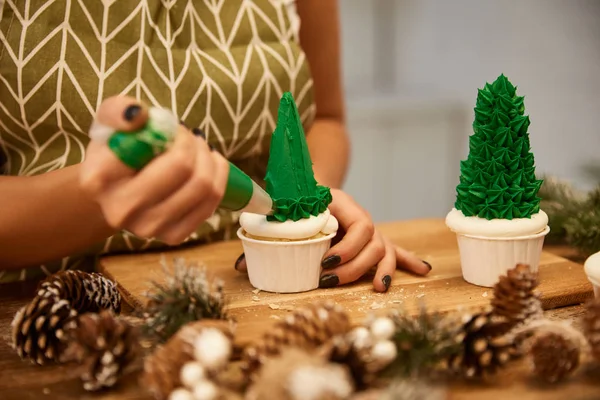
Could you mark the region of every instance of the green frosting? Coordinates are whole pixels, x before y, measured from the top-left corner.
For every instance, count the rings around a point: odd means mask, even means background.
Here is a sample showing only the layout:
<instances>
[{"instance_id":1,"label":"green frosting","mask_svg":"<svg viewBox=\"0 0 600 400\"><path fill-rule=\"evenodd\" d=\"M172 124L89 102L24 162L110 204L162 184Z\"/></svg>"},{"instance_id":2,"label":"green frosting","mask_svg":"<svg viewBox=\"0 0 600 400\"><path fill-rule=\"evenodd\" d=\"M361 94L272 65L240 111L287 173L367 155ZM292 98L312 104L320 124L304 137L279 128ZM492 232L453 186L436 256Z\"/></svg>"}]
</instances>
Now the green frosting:
<instances>
[{"instance_id":1,"label":"green frosting","mask_svg":"<svg viewBox=\"0 0 600 400\"><path fill-rule=\"evenodd\" d=\"M543 181L536 179L534 157L530 150L528 130L530 123L529 116L524 115L524 98L516 95L516 89L503 74L492 84L486 83L483 89L478 90L473 127L474 134L470 136L469 143L470 151L467 160L461 161L461 171L460 182L456 189L457 193L455 208L461 211L466 216L476 216L490 220L495 219L529 218L539 211L540 199L537 195Z\"/></svg>"},{"instance_id":2,"label":"green frosting","mask_svg":"<svg viewBox=\"0 0 600 400\"><path fill-rule=\"evenodd\" d=\"M278 113L277 125L271 139L270 154L265 178L266 184L266 192L273 198L275 214L266 218L271 221L282 221L290 220L295 221L317 215L325 211L332 200L330 189L326 187L317 185L312 168L312 163L300 117L294 99L290 93L286 91L281 98Z\"/></svg>"}]
</instances>

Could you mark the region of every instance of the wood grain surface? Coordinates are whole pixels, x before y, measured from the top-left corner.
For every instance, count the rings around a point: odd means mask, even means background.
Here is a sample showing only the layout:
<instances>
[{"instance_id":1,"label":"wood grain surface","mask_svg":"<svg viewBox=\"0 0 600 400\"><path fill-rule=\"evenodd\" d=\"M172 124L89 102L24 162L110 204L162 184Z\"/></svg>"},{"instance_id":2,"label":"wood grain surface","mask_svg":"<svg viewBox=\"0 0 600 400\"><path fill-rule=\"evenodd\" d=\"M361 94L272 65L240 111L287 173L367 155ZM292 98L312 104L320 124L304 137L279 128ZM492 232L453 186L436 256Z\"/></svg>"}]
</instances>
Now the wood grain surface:
<instances>
[{"instance_id":1,"label":"wood grain surface","mask_svg":"<svg viewBox=\"0 0 600 400\"><path fill-rule=\"evenodd\" d=\"M462 279L459 257L455 236L446 227L443 220L429 219L391 223L379 225L379 229L396 243L431 263L433 269L427 277L417 277L398 270L388 293L377 293L372 290L371 277L366 277L359 282L332 289L320 289L309 292L293 294L279 294L257 291L250 284L247 275L236 272L233 265L243 248L238 240L162 253L108 257L101 260L99 270L118 282L125 297L136 308L144 303L149 280L163 280L162 257L169 264L176 256L204 265L209 273L223 280L225 292L229 300L228 310L238 323L238 341L243 344L258 337L273 323L291 310L313 301L324 299L332 299L347 309L355 322L359 322L369 313L378 313L393 307L402 307L411 312L416 311L422 302L429 308L444 312L464 308L473 308L487 305L492 295L492 289L470 285ZM541 258L540 273L540 289L544 306L547 309L579 304L593 296L592 288L585 275L581 265L544 250Z\"/></svg>"},{"instance_id":2,"label":"wood grain surface","mask_svg":"<svg viewBox=\"0 0 600 400\"><path fill-rule=\"evenodd\" d=\"M131 372L113 390L97 393L88 393L83 390L74 369L67 366L53 365L42 367L20 360L10 345L10 324L17 310L31 300L35 292L35 283L13 283L0 285L0 400L77 399L119 400L152 400L139 381L139 369ZM588 400L600 398L600 383L583 370L561 385L544 385L531 378L528 363L522 360L500 373L494 381L484 385L468 385L457 381L448 387L448 400L476 400L480 399L497 400L513 399L526 400ZM412 250L433 263L433 272L429 280L448 279L449 271L444 265L457 262L452 253L455 246L438 221L423 221L419 223L414 222L386 224L380 227L397 242ZM577 303L589 297L589 288L580 275L582 267L576 263L566 261L559 256L577 257L568 247L546 247L544 266L567 266L551 274L543 272L546 303L549 307L564 303ZM182 251L179 255L199 254L207 265L214 269L220 265L225 279L230 279L238 284L237 298L248 297L247 291L251 291L243 275L237 275L231 266L240 249L237 243L226 243L221 245L205 246L212 251L203 251L199 249ZM145 281L151 276L159 275L155 266L150 269L150 265L157 262L159 255L138 256L108 259L102 266L119 266L132 269L132 282L126 286L131 292L131 301L143 302L142 292L146 287ZM352 287L363 294L354 295L355 309L370 309L367 305L372 304L372 295L368 282L362 282L345 288L321 292L315 291L303 300L299 298L289 299L290 304L298 307L323 294L352 307ZM407 285L416 285L413 292L426 293L422 298L436 300L439 292L427 291L435 286L426 279L421 284L411 276L400 273L396 277L392 294L389 298L393 305L402 305L393 300L409 303L412 298L403 287ZM577 322L582 315L582 307L577 305L548 310L545 315L554 319ZM284 314L286 310L274 310L269 307L264 293L259 293L260 302L250 300L254 311L270 315L277 312ZM452 283L474 291L471 296L479 302L486 298L482 296L486 289L464 286L455 275ZM571 280L577 290L556 290L553 280ZM238 305L236 313L242 314L242 306ZM427 250L434 245L438 252ZM454 289L453 296L462 296ZM439 301L435 301L437 305L445 306ZM125 306L124 313L130 311Z\"/></svg>"}]
</instances>

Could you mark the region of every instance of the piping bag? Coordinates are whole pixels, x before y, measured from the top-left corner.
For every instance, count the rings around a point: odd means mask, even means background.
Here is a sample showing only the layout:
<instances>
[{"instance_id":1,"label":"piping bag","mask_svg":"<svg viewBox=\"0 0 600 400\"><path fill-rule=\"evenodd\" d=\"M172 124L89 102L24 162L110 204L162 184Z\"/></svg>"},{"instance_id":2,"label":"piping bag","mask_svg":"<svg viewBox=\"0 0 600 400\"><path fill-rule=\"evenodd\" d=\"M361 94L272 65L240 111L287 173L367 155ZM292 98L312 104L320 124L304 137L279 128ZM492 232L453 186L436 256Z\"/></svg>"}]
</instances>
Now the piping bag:
<instances>
[{"instance_id":1,"label":"piping bag","mask_svg":"<svg viewBox=\"0 0 600 400\"><path fill-rule=\"evenodd\" d=\"M143 127L136 131L127 132L117 131L112 128L94 121L89 131L90 139L106 143L110 150L125 164L138 172L155 157L168 150L174 139L180 124L176 117L167 109L153 107L148 110L148 121ZM269 215L273 214L273 202L268 193L264 190L246 174L230 162L228 179L224 196L218 208L235 211Z\"/></svg>"}]
</instances>

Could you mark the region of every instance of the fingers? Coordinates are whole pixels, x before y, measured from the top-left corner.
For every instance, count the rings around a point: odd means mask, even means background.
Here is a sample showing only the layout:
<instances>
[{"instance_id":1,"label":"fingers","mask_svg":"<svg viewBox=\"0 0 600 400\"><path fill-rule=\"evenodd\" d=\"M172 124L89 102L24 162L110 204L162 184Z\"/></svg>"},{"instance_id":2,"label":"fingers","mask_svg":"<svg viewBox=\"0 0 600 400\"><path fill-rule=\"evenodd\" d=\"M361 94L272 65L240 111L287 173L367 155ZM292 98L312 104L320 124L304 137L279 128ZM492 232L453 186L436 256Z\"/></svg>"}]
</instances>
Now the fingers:
<instances>
[{"instance_id":1,"label":"fingers","mask_svg":"<svg viewBox=\"0 0 600 400\"><path fill-rule=\"evenodd\" d=\"M229 163L217 153L209 152L198 157L196 173L181 190L174 195L172 199L168 199L157 213L157 220L163 219L164 223L159 225L154 234L157 238L171 245L179 244L195 231L200 224L214 214L224 194L229 172ZM170 215L174 218L159 218L160 215ZM204 141L198 140L202 145L206 148ZM177 213L177 210L184 210L184 213Z\"/></svg>"},{"instance_id":2,"label":"fingers","mask_svg":"<svg viewBox=\"0 0 600 400\"><path fill-rule=\"evenodd\" d=\"M336 244L326 253L322 263L323 268L330 268L347 263L355 258L371 240L375 232L375 228L368 214L347 195L337 190L334 195L339 198L334 201L330 207L331 212L338 220L340 227L345 230L345 234L341 240Z\"/></svg>"},{"instance_id":3,"label":"fingers","mask_svg":"<svg viewBox=\"0 0 600 400\"><path fill-rule=\"evenodd\" d=\"M195 138L184 128L180 127L180 132L176 137L173 147L167 152L160 155L150 163L140 172L126 181L116 182L110 180L111 168L95 168L96 179L95 194L101 201L107 222L111 226L115 228L124 226L141 217L141 212L161 202L181 187L190 177L194 171L196 155ZM139 234L131 228L133 233Z\"/></svg>"},{"instance_id":4,"label":"fingers","mask_svg":"<svg viewBox=\"0 0 600 400\"><path fill-rule=\"evenodd\" d=\"M373 282L373 286L377 292L386 292L390 287L396 268L396 252L393 244L386 239L385 240L385 247L386 249L384 257L379 261Z\"/></svg>"},{"instance_id":5,"label":"fingers","mask_svg":"<svg viewBox=\"0 0 600 400\"><path fill-rule=\"evenodd\" d=\"M426 275L431 271L432 267L429 263L420 259L413 254L399 247L394 246L396 259L398 267L399 268L422 276Z\"/></svg>"},{"instance_id":6,"label":"fingers","mask_svg":"<svg viewBox=\"0 0 600 400\"><path fill-rule=\"evenodd\" d=\"M386 255L386 246L379 232L375 232L371 239L358 255L350 261L336 268L324 271L321 277L320 283L320 287L327 288L356 281L370 269L378 264Z\"/></svg>"},{"instance_id":7,"label":"fingers","mask_svg":"<svg viewBox=\"0 0 600 400\"><path fill-rule=\"evenodd\" d=\"M234 265L235 269L239 272L247 272L247 265L245 255L243 252L238 258L235 263Z\"/></svg>"},{"instance_id":8,"label":"fingers","mask_svg":"<svg viewBox=\"0 0 600 400\"><path fill-rule=\"evenodd\" d=\"M125 96L113 96L103 101L98 110L96 117L96 121L101 124L112 128L118 131L134 131L140 129L146 122L148 118L148 109L144 104L131 97Z\"/></svg>"}]
</instances>

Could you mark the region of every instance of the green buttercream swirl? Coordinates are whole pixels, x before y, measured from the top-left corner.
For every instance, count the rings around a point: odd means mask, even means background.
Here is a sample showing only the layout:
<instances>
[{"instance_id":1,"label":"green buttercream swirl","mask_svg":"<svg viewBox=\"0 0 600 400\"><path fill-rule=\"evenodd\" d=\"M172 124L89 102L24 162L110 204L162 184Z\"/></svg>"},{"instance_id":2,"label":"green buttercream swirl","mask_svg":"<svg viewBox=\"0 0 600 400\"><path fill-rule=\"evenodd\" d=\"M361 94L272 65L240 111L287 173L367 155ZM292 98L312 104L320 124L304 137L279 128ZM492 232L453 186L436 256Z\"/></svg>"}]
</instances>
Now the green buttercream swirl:
<instances>
[{"instance_id":1,"label":"green buttercream swirl","mask_svg":"<svg viewBox=\"0 0 600 400\"><path fill-rule=\"evenodd\" d=\"M455 208L463 212L464 216L476 216L490 220L495 219L529 218L539 211L540 199L537 195L543 181L536 179L534 157L530 150L528 130L530 123L529 117L524 115L524 97L516 95L516 89L505 76L501 75L493 84L486 83L483 89L478 90L473 127L474 134L469 137L469 157L460 164L461 175L459 184L456 189L457 195Z\"/></svg>"},{"instance_id":2,"label":"green buttercream swirl","mask_svg":"<svg viewBox=\"0 0 600 400\"><path fill-rule=\"evenodd\" d=\"M312 167L312 163L299 113L291 93L287 92L281 97L278 113L277 125L271 140L270 154L265 178L266 184L266 192L273 198L275 214L267 217L268 221L295 221L312 216L316 216L325 211L332 200L330 188L317 185Z\"/></svg>"},{"instance_id":3,"label":"green buttercream swirl","mask_svg":"<svg viewBox=\"0 0 600 400\"><path fill-rule=\"evenodd\" d=\"M288 220L297 221L304 218L309 218L311 215L316 216L325 211L332 200L330 189L328 187L318 186L318 192L317 196L306 196L296 199L289 199L285 198L281 199L277 199L274 201L276 212L273 216L267 217L271 220L274 220L282 222Z\"/></svg>"}]
</instances>

